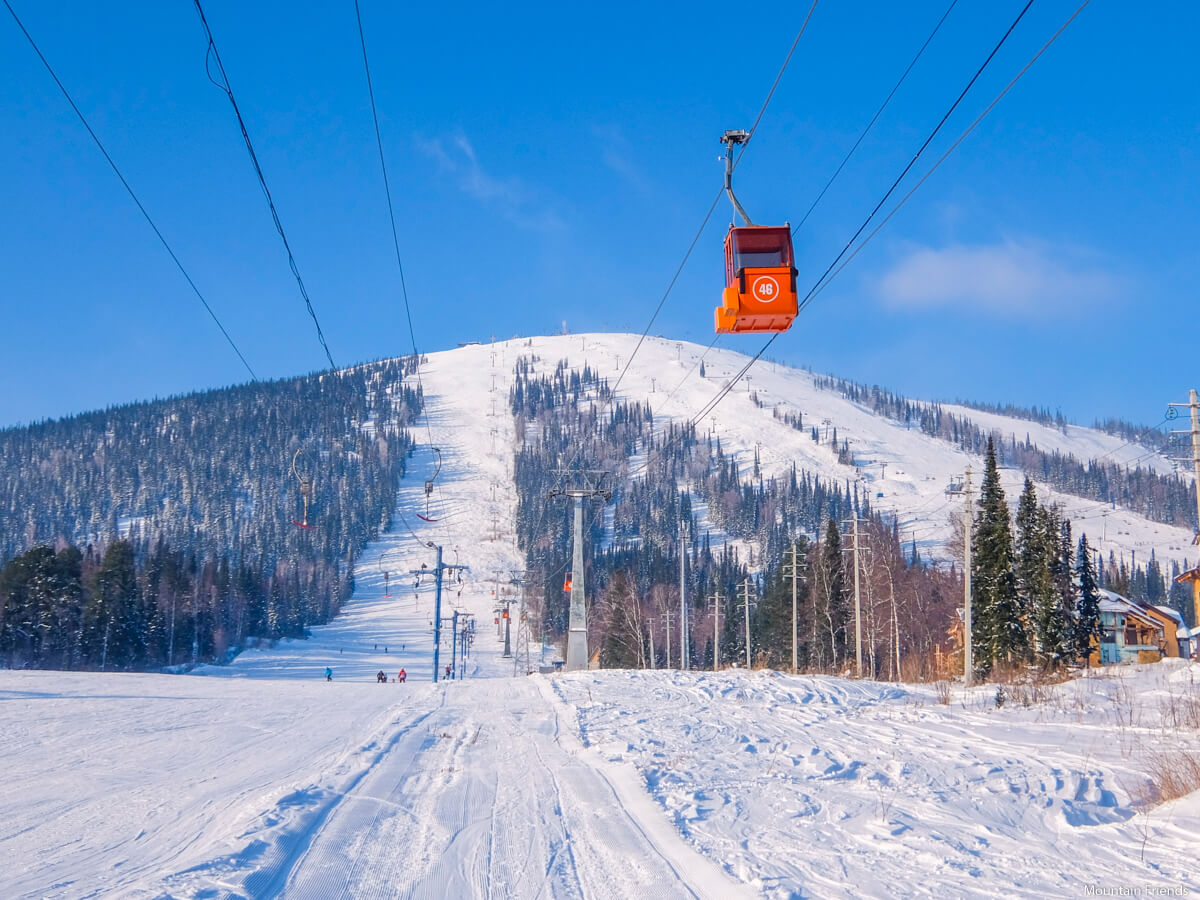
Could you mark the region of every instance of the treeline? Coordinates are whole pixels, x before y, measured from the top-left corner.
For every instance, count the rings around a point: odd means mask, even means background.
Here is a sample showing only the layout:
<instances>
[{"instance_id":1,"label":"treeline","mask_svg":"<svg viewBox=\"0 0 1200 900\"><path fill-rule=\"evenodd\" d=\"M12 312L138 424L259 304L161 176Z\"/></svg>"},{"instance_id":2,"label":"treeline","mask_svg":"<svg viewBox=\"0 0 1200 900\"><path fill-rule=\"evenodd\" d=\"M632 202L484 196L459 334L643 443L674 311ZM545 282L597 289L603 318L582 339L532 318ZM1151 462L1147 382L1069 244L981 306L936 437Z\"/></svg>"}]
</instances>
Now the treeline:
<instances>
[{"instance_id":1,"label":"treeline","mask_svg":"<svg viewBox=\"0 0 1200 900\"><path fill-rule=\"evenodd\" d=\"M381 361L348 369L134 404L0 432L0 558L23 557L36 548L80 548L82 583L87 594L89 555L99 567L113 547L129 546L136 569L151 571L131 609L157 599L156 565L182 571L196 598L189 602L200 659L222 659L227 645L240 646L244 638L301 634L306 626L327 620L350 593L354 560L367 542L388 526L398 486L412 443L407 428L422 407L420 392L404 382L413 360ZM35 649L40 642L9 644L11 665L98 665L84 630L83 651L54 650L54 663ZM18 601L5 615L13 634L46 628L37 602ZM304 510L297 473L311 480L308 529L297 527ZM148 649L130 654L135 666L161 665L162 654ZM146 646L155 647L152 628Z\"/></svg>"},{"instance_id":2,"label":"treeline","mask_svg":"<svg viewBox=\"0 0 1200 900\"><path fill-rule=\"evenodd\" d=\"M100 553L91 545L82 550L70 544L57 551L42 545L17 556L0 569L0 658L9 667L117 670L136 670L226 660L231 650L243 647L249 638L303 634L306 625L327 620L338 608L338 584L304 577L300 567L283 567L263 584L258 573L247 567L232 567L227 559L201 561L161 542L140 559L132 542L118 539Z\"/></svg>"},{"instance_id":3,"label":"treeline","mask_svg":"<svg viewBox=\"0 0 1200 900\"><path fill-rule=\"evenodd\" d=\"M818 388L836 392L873 412L953 444L970 453L981 456L989 442L993 442L999 462L1014 467L1064 493L1121 506L1153 521L1180 527L1197 527L1193 485L1175 475L1166 476L1140 466L1133 467L1095 459L1084 463L1072 455L1039 449L1028 437L1019 442L1016 435L985 430L966 417L945 410L941 404L913 401L876 386L870 387L830 376L813 376ZM1048 412L1011 407L992 407L982 404L966 404L982 410L1015 416L1065 429L1066 425L1060 414L1050 417ZM1138 430L1119 421L1102 427L1132 441L1143 441L1148 448L1160 449L1163 442L1146 434L1159 434L1151 429Z\"/></svg>"}]
</instances>

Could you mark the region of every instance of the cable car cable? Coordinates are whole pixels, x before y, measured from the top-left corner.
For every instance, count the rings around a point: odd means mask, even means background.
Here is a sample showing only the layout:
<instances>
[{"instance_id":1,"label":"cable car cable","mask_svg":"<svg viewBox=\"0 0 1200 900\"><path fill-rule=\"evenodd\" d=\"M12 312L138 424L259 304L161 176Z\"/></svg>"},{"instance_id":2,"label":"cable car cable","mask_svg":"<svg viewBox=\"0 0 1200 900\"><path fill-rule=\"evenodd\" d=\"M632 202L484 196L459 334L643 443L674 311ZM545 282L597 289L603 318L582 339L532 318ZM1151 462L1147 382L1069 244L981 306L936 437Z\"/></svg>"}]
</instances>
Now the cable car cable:
<instances>
[{"instance_id":1,"label":"cable car cable","mask_svg":"<svg viewBox=\"0 0 1200 900\"><path fill-rule=\"evenodd\" d=\"M823 281L838 264L891 196L935 137L1012 33L1035 0L1028 0L1000 40L991 51L960 93L885 194L836 257L818 279L803 300L798 304L797 314L815 294Z\"/></svg>"},{"instance_id":2,"label":"cable car cable","mask_svg":"<svg viewBox=\"0 0 1200 900\"><path fill-rule=\"evenodd\" d=\"M823 281L819 280L798 307L798 313L811 303L853 260L861 251L879 232L990 112L1087 6L1091 0L1084 1L1013 78L997 96L962 133L933 165L872 231L867 236L829 277Z\"/></svg>"},{"instance_id":3,"label":"cable car cable","mask_svg":"<svg viewBox=\"0 0 1200 900\"><path fill-rule=\"evenodd\" d=\"M950 4L892 89L823 187L792 231L793 235L801 228L837 178L887 107L940 29L959 0L951 0Z\"/></svg>"},{"instance_id":4,"label":"cable car cable","mask_svg":"<svg viewBox=\"0 0 1200 900\"><path fill-rule=\"evenodd\" d=\"M258 380L254 371L224 326L195 283L131 186L28 31L8 0L2 0L19 28L42 63L137 207L206 311L218 328L254 381Z\"/></svg>"},{"instance_id":5,"label":"cable car cable","mask_svg":"<svg viewBox=\"0 0 1200 900\"><path fill-rule=\"evenodd\" d=\"M275 227L283 242L287 254L289 266L294 276L307 309L316 329L318 338L331 368L336 368L322 329L300 274L296 261L280 219L246 126L235 97L201 4L201 0L193 0L208 39L208 48L206 54L206 73L211 83L225 92L232 106L262 190L267 200ZM220 83L213 78L209 64L210 58L214 60L221 79Z\"/></svg>"},{"instance_id":6,"label":"cable car cable","mask_svg":"<svg viewBox=\"0 0 1200 900\"><path fill-rule=\"evenodd\" d=\"M420 371L421 358L417 344L399 244L397 227L394 212L394 206L387 169L376 102L373 89L373 83L365 41L365 34L358 0L354 0L356 18L377 145L394 248L408 327L413 351L414 369L418 387L422 395L422 415L425 421L430 447L435 449L430 422L424 399L424 391ZM438 497L444 510L438 519L445 518L445 503L438 485ZM438 453L438 467L440 471L441 459Z\"/></svg>"}]
</instances>

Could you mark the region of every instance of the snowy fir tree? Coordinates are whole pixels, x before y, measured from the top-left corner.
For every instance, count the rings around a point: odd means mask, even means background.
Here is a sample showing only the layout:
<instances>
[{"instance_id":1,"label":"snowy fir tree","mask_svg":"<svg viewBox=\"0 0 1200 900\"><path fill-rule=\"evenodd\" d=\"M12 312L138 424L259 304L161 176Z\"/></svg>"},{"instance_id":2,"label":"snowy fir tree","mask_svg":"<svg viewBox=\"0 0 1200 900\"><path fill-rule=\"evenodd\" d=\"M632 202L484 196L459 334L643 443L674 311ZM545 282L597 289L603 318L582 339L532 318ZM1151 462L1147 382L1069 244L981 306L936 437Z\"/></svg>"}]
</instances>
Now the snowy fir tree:
<instances>
[{"instance_id":1,"label":"snowy fir tree","mask_svg":"<svg viewBox=\"0 0 1200 900\"><path fill-rule=\"evenodd\" d=\"M1075 570L1078 588L1078 602L1074 633L1075 656L1089 665L1093 648L1097 649L1101 637L1100 618L1100 596L1087 537L1084 533L1080 538L1076 555Z\"/></svg>"},{"instance_id":2,"label":"snowy fir tree","mask_svg":"<svg viewBox=\"0 0 1200 900\"><path fill-rule=\"evenodd\" d=\"M993 444L990 438L987 446L985 471L974 529L972 567L976 616L973 631L974 658L981 671L989 671L997 662L1014 663L1023 658L1028 646L1027 634L1023 625L1014 567L1014 554L1009 511L1001 483Z\"/></svg>"}]
</instances>

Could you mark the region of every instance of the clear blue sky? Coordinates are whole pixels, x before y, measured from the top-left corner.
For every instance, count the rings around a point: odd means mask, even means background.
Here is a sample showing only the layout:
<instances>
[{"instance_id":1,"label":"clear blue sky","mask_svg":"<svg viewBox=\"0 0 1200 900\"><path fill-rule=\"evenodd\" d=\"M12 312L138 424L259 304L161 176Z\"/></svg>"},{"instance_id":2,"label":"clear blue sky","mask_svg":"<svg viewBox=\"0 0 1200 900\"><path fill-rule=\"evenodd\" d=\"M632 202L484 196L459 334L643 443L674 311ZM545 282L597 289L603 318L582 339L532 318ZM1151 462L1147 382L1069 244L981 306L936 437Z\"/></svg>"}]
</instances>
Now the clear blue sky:
<instances>
[{"instance_id":1,"label":"clear blue sky","mask_svg":"<svg viewBox=\"0 0 1200 900\"><path fill-rule=\"evenodd\" d=\"M1108 413L1152 424L1200 378L1186 335L1195 333L1200 131L1198 9L1191 4L1126 4L1096 0L862 254L771 349L773 357L926 397L1046 405L1086 424ZM400 4L361 0L419 348L429 351L492 335L643 329L721 182L719 133L750 126L809 3ZM0 308L0 425L240 381L247 376L7 15L0 10ZM205 79L203 32L191 3L11 2L261 378L320 369L325 360L290 273L225 96ZM399 290L352 3L207 1L206 12L337 364L407 353L410 343ZM758 222L797 221L949 3L822 0L736 177L740 198ZM848 239L1024 4L1017 0L961 1L886 113L796 239L801 285L811 283ZM652 331L707 344L723 278L720 242L731 213L723 201ZM1073 0L1038 0L929 152L931 163L1073 11ZM737 336L721 344L754 352L762 340Z\"/></svg>"}]
</instances>

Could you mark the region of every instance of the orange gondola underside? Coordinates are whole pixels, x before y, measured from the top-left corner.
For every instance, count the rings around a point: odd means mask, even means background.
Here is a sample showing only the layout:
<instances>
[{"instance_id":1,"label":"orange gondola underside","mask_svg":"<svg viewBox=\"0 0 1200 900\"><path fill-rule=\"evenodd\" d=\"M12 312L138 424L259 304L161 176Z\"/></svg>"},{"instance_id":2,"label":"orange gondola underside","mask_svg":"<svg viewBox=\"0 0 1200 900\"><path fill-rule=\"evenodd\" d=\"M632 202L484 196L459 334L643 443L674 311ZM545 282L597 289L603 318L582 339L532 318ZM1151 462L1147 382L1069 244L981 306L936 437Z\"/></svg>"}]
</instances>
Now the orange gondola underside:
<instances>
[{"instance_id":1,"label":"orange gondola underside","mask_svg":"<svg viewBox=\"0 0 1200 900\"><path fill-rule=\"evenodd\" d=\"M715 325L717 333L776 333L788 330L797 314L796 270L794 262L790 228L783 226L744 226L730 228L725 240L726 286L722 294L722 305L715 309Z\"/></svg>"}]
</instances>

